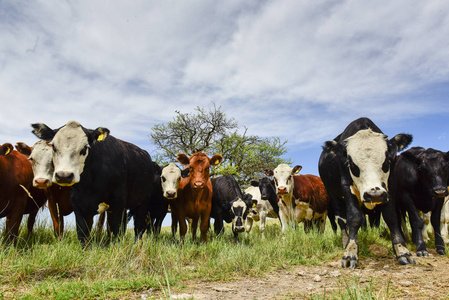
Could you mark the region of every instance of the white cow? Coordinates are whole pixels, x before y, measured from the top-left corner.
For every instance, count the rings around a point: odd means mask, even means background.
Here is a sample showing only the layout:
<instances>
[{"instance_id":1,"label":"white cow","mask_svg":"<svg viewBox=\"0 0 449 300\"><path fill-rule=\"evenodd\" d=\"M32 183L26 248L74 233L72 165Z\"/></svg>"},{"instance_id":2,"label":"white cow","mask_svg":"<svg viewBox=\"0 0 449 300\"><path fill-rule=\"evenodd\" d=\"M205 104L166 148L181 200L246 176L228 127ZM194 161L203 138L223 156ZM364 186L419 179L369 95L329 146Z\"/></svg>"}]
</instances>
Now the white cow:
<instances>
[{"instance_id":1,"label":"white cow","mask_svg":"<svg viewBox=\"0 0 449 300\"><path fill-rule=\"evenodd\" d=\"M257 201L257 204L250 211L247 217L246 228L246 237L248 237L249 233L252 229L253 221L260 221L259 228L263 239L266 235L264 234L266 223L266 217L274 218L278 218L278 215L274 211L272 206L268 200L262 200L260 190L258 186L251 186L245 190L245 194L252 194L252 199Z\"/></svg>"}]
</instances>

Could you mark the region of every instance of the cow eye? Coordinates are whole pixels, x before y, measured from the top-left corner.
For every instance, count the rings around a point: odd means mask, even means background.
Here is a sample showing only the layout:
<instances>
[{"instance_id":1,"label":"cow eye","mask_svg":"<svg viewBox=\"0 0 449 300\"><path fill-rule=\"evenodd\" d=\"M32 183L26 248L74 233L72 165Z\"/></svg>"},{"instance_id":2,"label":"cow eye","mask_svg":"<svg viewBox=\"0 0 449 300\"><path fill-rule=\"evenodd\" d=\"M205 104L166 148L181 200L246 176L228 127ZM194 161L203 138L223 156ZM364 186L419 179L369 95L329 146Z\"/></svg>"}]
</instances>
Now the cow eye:
<instances>
[{"instance_id":1,"label":"cow eye","mask_svg":"<svg viewBox=\"0 0 449 300\"><path fill-rule=\"evenodd\" d=\"M165 180L167 179L163 176L161 176L162 183L163 182L167 181Z\"/></svg>"},{"instance_id":2,"label":"cow eye","mask_svg":"<svg viewBox=\"0 0 449 300\"><path fill-rule=\"evenodd\" d=\"M87 154L87 151L89 147L88 146L87 144L80 152L80 155L84 155L83 156Z\"/></svg>"},{"instance_id":3,"label":"cow eye","mask_svg":"<svg viewBox=\"0 0 449 300\"><path fill-rule=\"evenodd\" d=\"M348 160L351 172L355 177L359 177L360 175L360 170L354 163L351 157L352 156L348 156Z\"/></svg>"}]
</instances>

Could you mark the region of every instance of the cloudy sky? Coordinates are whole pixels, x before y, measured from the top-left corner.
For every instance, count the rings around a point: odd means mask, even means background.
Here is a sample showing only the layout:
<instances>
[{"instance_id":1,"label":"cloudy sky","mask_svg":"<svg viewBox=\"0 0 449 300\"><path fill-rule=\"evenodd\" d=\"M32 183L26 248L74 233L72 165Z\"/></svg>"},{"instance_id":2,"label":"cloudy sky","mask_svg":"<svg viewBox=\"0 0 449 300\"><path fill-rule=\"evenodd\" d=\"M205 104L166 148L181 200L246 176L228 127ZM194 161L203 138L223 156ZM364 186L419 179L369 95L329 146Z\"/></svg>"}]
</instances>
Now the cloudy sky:
<instances>
[{"instance_id":1,"label":"cloudy sky","mask_svg":"<svg viewBox=\"0 0 449 300\"><path fill-rule=\"evenodd\" d=\"M22 141L32 144L37 140L30 132L30 123L41 122L56 128L71 120L77 120L87 128L108 127L114 136L132 142L154 154L154 147L147 138L152 125L173 120L176 111L192 112L196 106L209 106L213 100L229 117L233 117L252 134L262 136L277 136L288 141L289 156L293 162L305 166L302 172L317 174L317 162L323 142L337 136L350 121L362 116L370 117L389 137L401 132L414 134L414 144L448 151L449 131L449 1L287 1L147 1L38 1L0 1L0 143Z\"/></svg>"}]
</instances>

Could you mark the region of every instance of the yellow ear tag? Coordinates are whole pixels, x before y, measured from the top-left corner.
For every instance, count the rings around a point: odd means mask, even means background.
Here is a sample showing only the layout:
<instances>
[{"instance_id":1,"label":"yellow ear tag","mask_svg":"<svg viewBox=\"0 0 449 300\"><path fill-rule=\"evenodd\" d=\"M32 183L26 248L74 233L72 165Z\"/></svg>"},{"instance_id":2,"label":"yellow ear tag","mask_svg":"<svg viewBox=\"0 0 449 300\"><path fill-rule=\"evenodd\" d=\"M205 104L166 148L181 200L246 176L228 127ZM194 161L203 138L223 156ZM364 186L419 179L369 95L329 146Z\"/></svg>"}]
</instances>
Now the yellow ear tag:
<instances>
[{"instance_id":1,"label":"yellow ear tag","mask_svg":"<svg viewBox=\"0 0 449 300\"><path fill-rule=\"evenodd\" d=\"M254 202L252 205L252 208L256 207L256 204Z\"/></svg>"},{"instance_id":2,"label":"yellow ear tag","mask_svg":"<svg viewBox=\"0 0 449 300\"><path fill-rule=\"evenodd\" d=\"M294 174L298 174L300 170L296 170Z\"/></svg>"},{"instance_id":3,"label":"yellow ear tag","mask_svg":"<svg viewBox=\"0 0 449 300\"><path fill-rule=\"evenodd\" d=\"M11 151L12 150L8 147L6 152L5 155L5 156L9 154Z\"/></svg>"},{"instance_id":4,"label":"yellow ear tag","mask_svg":"<svg viewBox=\"0 0 449 300\"><path fill-rule=\"evenodd\" d=\"M217 159L216 158L215 165L218 165L220 161Z\"/></svg>"},{"instance_id":5,"label":"yellow ear tag","mask_svg":"<svg viewBox=\"0 0 449 300\"><path fill-rule=\"evenodd\" d=\"M102 133L98 136L97 141L101 141L104 140L104 133Z\"/></svg>"},{"instance_id":6,"label":"yellow ear tag","mask_svg":"<svg viewBox=\"0 0 449 300\"><path fill-rule=\"evenodd\" d=\"M102 204L101 202L98 206L98 208L97 212L100 214L104 212L108 209L109 209L110 206L104 202Z\"/></svg>"}]
</instances>

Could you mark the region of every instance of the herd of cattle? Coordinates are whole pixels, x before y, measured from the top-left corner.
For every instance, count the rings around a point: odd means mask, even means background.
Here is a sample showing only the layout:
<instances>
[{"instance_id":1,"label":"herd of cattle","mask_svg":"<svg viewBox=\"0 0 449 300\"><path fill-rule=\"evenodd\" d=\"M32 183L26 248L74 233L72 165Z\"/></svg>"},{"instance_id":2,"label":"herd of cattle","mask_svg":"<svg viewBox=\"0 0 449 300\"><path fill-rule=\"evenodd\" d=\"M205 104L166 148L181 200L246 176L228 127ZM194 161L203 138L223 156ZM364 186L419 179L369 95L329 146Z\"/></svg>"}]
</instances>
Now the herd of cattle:
<instances>
[{"instance_id":1,"label":"herd of cattle","mask_svg":"<svg viewBox=\"0 0 449 300\"><path fill-rule=\"evenodd\" d=\"M135 238L140 238L145 231L159 233L164 219L170 207L172 220L172 232L175 237L178 225L181 239L185 237L187 230L186 220L190 220L193 240L199 223L202 240L206 242L211 217L214 219L214 230L217 235L224 231L223 222L231 223L235 242L242 231L248 235L254 221L260 221L260 229L263 237L266 217L279 218L283 234L288 225L296 227L302 221L306 232L315 227L323 233L327 217L334 231L341 228L344 253L341 266L355 268L358 262L358 247L357 234L360 227L366 225L366 214L371 226L378 226L382 215L391 233L393 250L400 264L416 263L405 244L405 237L409 236L405 223L407 214L412 230L412 240L416 245L418 256L428 256L425 242L429 220L434 229L436 250L440 254L445 255L444 239L447 243L447 224L449 220L449 205L444 205L448 195L449 153L429 148L414 147L397 155L413 141L410 134L399 134L390 139L369 119L361 118L352 122L334 139L325 143L318 164L320 177L312 175L299 175L302 166L279 165L274 170L268 169L263 170L266 176L254 182L243 193L233 176L210 177L210 167L220 164L224 157L217 154L210 158L206 154L199 152L192 155L178 154L177 161L184 166L182 170L172 162L163 168L152 161L148 153L135 145L112 137L107 128L87 129L77 122L71 121L56 130L41 123L32 124L33 132L40 140L30 147L23 143L17 143L15 151L9 142L0 146L0 217L6 217L5 238L7 242L15 242L23 215L28 214L28 232L32 231L38 209L48 202L56 237L60 238L63 232L64 216L74 212L78 239L85 247L92 228L94 215L100 214L99 225L107 219L108 231L116 236L123 232L129 219L134 218Z\"/></svg>"}]
</instances>

